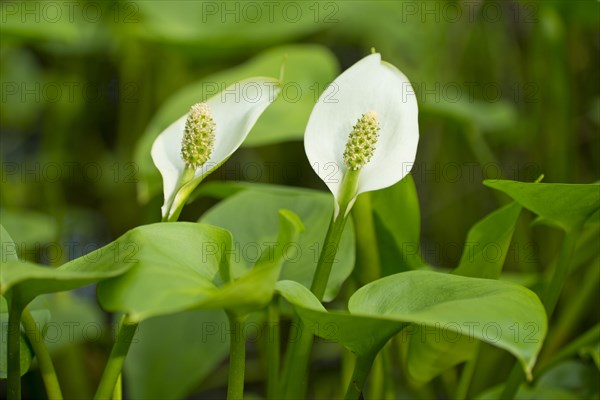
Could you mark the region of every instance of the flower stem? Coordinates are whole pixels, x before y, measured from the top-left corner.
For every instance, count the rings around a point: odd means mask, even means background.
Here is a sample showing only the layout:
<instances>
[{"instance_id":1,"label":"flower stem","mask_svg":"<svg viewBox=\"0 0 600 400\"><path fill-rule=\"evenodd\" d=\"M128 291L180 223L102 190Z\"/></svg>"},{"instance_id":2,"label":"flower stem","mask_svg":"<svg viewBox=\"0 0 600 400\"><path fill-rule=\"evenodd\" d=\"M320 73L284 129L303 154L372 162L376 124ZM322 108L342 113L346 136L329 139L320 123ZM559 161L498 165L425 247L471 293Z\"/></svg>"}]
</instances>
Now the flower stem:
<instances>
[{"instance_id":1,"label":"flower stem","mask_svg":"<svg viewBox=\"0 0 600 400\"><path fill-rule=\"evenodd\" d=\"M338 202L339 208L337 214L334 213L324 240L311 286L312 293L322 302L331 271L339 247L339 243L351 208L354 203L360 170L348 170L344 176L340 190Z\"/></svg>"},{"instance_id":2,"label":"flower stem","mask_svg":"<svg viewBox=\"0 0 600 400\"><path fill-rule=\"evenodd\" d=\"M244 387L245 365L245 348L244 323L245 317L241 317L233 313L227 312L230 328L230 354L229 373L227 395L227 400L238 400L243 399Z\"/></svg>"},{"instance_id":3,"label":"flower stem","mask_svg":"<svg viewBox=\"0 0 600 400\"><path fill-rule=\"evenodd\" d=\"M563 287L568 276L569 268L578 238L580 231L578 229L566 233L561 247L553 276L549 286L545 291L542 298L542 302L546 310L547 315L549 320L553 313Z\"/></svg>"},{"instance_id":4,"label":"flower stem","mask_svg":"<svg viewBox=\"0 0 600 400\"><path fill-rule=\"evenodd\" d=\"M43 337L38 328L27 306L23 311L21 318L25 333L28 338L31 345L37 358L42 377L45 387L48 399L53 400L61 400L63 397L54 366Z\"/></svg>"},{"instance_id":5,"label":"flower stem","mask_svg":"<svg viewBox=\"0 0 600 400\"><path fill-rule=\"evenodd\" d=\"M284 399L300 399L304 398L308 384L308 368L313 342L313 333L307 328L299 317L293 319L291 330L297 328L298 335L294 335L290 334L288 347L283 372L283 386L281 390Z\"/></svg>"},{"instance_id":6,"label":"flower stem","mask_svg":"<svg viewBox=\"0 0 600 400\"><path fill-rule=\"evenodd\" d=\"M455 394L455 398L458 400L464 400L468 399L469 390L472 379L476 369L479 350L479 344L475 344L477 348L474 355L472 359L467 361L463 368L457 388Z\"/></svg>"},{"instance_id":7,"label":"flower stem","mask_svg":"<svg viewBox=\"0 0 600 400\"><path fill-rule=\"evenodd\" d=\"M275 298L268 306L267 313L269 332L266 349L267 353L267 399L274 399L279 398L278 391L279 372L280 362L280 341L279 328L280 322L278 305Z\"/></svg>"},{"instance_id":8,"label":"flower stem","mask_svg":"<svg viewBox=\"0 0 600 400\"><path fill-rule=\"evenodd\" d=\"M321 301L323 300L332 267L336 261L335 257L339 247L339 243L351 208L354 202L360 170L348 170L344 175L335 211L324 240L311 286L312 293ZM296 317L293 322L292 327L297 327L300 331L300 337L288 346L283 373L283 398L290 399L304 398L307 387L308 366L313 340L313 332L306 328L300 318Z\"/></svg>"},{"instance_id":9,"label":"flower stem","mask_svg":"<svg viewBox=\"0 0 600 400\"><path fill-rule=\"evenodd\" d=\"M118 334L102 376L100 383L95 396L95 400L111 399L120 376L125 359L138 326L138 323L130 323L125 315L120 324Z\"/></svg>"},{"instance_id":10,"label":"flower stem","mask_svg":"<svg viewBox=\"0 0 600 400\"><path fill-rule=\"evenodd\" d=\"M300 336L289 346L284 371L284 398L291 399L304 398L307 387L307 383L308 367L313 340L313 333L305 326L300 318L296 317L292 326L298 327ZM316 271L312 281L311 290L319 300L323 299L329 277L339 245L339 241L341 237L347 218L345 215L343 208L331 222L328 229L320 255Z\"/></svg>"},{"instance_id":11,"label":"flower stem","mask_svg":"<svg viewBox=\"0 0 600 400\"><path fill-rule=\"evenodd\" d=\"M117 382L114 389L113 396L112 400L122 400L122 374L119 374L117 381Z\"/></svg>"},{"instance_id":12,"label":"flower stem","mask_svg":"<svg viewBox=\"0 0 600 400\"><path fill-rule=\"evenodd\" d=\"M376 350L362 355L357 355L356 361L352 377L348 385L345 397L346 400L360 399L363 388L370 371L373 363L378 352Z\"/></svg>"},{"instance_id":13,"label":"flower stem","mask_svg":"<svg viewBox=\"0 0 600 400\"><path fill-rule=\"evenodd\" d=\"M343 213L345 210L341 209L339 214L334 218L330 224L325 238L311 286L311 290L316 297L321 301L323 299L331 271L339 247L339 243L347 218Z\"/></svg>"},{"instance_id":14,"label":"flower stem","mask_svg":"<svg viewBox=\"0 0 600 400\"><path fill-rule=\"evenodd\" d=\"M22 309L17 301L12 300L10 303L10 309L8 321L7 354L8 362L7 381L7 392L9 400L21 400L21 385L20 352L21 331L20 324Z\"/></svg>"}]
</instances>

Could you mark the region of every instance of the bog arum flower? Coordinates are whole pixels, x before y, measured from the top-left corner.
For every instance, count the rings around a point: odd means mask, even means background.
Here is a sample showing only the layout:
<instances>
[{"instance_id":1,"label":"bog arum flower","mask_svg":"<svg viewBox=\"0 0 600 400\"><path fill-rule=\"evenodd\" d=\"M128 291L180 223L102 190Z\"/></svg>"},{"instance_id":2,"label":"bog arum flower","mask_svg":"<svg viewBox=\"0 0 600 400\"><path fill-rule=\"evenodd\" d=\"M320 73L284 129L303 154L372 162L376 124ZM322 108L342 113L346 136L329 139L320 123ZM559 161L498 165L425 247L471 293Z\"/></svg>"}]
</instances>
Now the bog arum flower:
<instances>
[{"instance_id":1,"label":"bog arum flower","mask_svg":"<svg viewBox=\"0 0 600 400\"><path fill-rule=\"evenodd\" d=\"M418 107L412 86L404 74L392 65L381 60L380 54L374 53L359 61L339 76L322 94L312 112L306 128L304 141L306 154L315 171L328 187L335 197L335 216L342 209L347 215L359 193L381 189L395 184L407 175L414 162L419 137L418 126Z\"/></svg>"},{"instance_id":2,"label":"bog arum flower","mask_svg":"<svg viewBox=\"0 0 600 400\"><path fill-rule=\"evenodd\" d=\"M244 140L262 113L276 98L280 90L279 81L269 78L253 78L233 84L220 93L204 102L192 106L189 112L177 120L159 134L153 144L151 152L153 161L163 177L164 203L162 207L163 220L176 220L188 197L197 185L209 174L225 162Z\"/></svg>"},{"instance_id":3,"label":"bog arum flower","mask_svg":"<svg viewBox=\"0 0 600 400\"><path fill-rule=\"evenodd\" d=\"M305 131L304 144L307 156L314 170L334 195L334 214L325 236L310 289L317 299L321 301L325 292L343 231L351 209L358 194L391 186L402 179L410 170L415 158L418 141L418 110L414 92L407 78L391 64L381 61L381 54L375 53L362 59L343 73L323 92L312 111ZM283 391L284 398L304 398L312 333L307 329L303 329L301 338L295 341L289 353L296 356L292 364L286 364ZM357 385L354 374L352 384ZM362 362L358 368L365 367Z\"/></svg>"}]
</instances>

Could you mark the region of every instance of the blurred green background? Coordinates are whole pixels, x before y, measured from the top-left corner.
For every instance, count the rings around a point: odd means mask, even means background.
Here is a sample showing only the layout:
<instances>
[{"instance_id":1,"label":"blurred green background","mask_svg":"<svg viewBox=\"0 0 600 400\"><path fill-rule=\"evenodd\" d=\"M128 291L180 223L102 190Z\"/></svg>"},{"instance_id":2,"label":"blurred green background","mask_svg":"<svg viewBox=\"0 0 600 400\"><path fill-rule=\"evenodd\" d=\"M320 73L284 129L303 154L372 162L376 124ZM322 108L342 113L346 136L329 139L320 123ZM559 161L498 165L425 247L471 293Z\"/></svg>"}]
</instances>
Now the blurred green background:
<instances>
[{"instance_id":1,"label":"blurred green background","mask_svg":"<svg viewBox=\"0 0 600 400\"><path fill-rule=\"evenodd\" d=\"M91 1L1 2L0 80L2 87L2 111L0 121L2 171L0 221L12 235L23 258L55 266L99 247L131 228L160 220L161 180L148 154L154 136L191 106L238 80L254 75L280 76L283 63L284 92L253 130L244 146L208 180L237 180L325 189L310 167L303 150L302 137L307 118L319 94L342 71L374 49L408 76L418 94L421 138L413 174L421 203L421 242L423 257L433 264L450 267L457 264L468 227L505 200L481 184L485 177L532 181L545 174L544 182L590 183L598 180L600 164L600 57L600 4L596 1L475 1L227 1ZM530 232L520 228L506 269L534 274L542 270L548 251L561 239L554 231L539 227ZM182 220L194 220L215 202L203 198L184 210ZM103 352L92 345L85 362L97 369ZM91 305L87 315L100 321L104 317ZM79 353L66 351L62 358L82 357ZM71 393L83 393L90 388L73 388ZM76 385L92 385L83 378Z\"/></svg>"}]
</instances>

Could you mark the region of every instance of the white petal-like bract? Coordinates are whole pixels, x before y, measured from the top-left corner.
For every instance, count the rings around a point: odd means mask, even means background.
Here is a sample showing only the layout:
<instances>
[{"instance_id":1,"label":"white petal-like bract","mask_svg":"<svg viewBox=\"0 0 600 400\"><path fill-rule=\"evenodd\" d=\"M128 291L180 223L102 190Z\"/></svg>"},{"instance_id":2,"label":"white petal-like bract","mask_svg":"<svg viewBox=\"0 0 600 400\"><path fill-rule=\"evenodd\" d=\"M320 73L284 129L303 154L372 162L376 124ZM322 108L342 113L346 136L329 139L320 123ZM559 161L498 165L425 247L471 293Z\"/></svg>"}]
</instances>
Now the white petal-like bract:
<instances>
[{"instance_id":1,"label":"white petal-like bract","mask_svg":"<svg viewBox=\"0 0 600 400\"><path fill-rule=\"evenodd\" d=\"M392 65L381 60L380 54L374 53L359 61L340 75L321 95L311 114L306 128L304 141L306 154L314 170L325 183L338 200L343 177L348 170L344 162L344 152L349 134L362 115L371 112L377 113L380 129L373 156L367 164L361 168L355 195L391 186L406 176L412 167L415 159L419 136L418 125L418 107L414 91L407 77Z\"/></svg>"},{"instance_id":2,"label":"white petal-like bract","mask_svg":"<svg viewBox=\"0 0 600 400\"><path fill-rule=\"evenodd\" d=\"M252 78L235 83L216 95L205 101L212 113L216 126L214 146L208 160L195 171L194 179L203 178L225 162L242 143L260 116L265 110L276 98L280 91L280 82L272 78ZM188 114L185 114L160 133L153 144L151 154L154 163L161 173L163 180L164 202L162 209L163 217L168 210L169 203L174 197L185 168L185 164L181 155L181 148L185 125Z\"/></svg>"}]
</instances>

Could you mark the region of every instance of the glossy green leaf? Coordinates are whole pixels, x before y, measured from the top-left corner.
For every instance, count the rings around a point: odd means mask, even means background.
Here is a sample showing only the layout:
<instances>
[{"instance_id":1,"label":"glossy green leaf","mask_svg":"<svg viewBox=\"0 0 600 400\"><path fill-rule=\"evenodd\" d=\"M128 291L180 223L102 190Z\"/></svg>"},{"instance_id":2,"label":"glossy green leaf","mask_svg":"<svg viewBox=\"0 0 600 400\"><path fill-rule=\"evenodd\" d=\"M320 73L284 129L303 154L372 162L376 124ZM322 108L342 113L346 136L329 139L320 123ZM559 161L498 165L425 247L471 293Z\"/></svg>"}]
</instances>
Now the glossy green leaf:
<instances>
[{"instance_id":1,"label":"glossy green leaf","mask_svg":"<svg viewBox=\"0 0 600 400\"><path fill-rule=\"evenodd\" d=\"M479 343L471 338L461 335L459 335L455 332L438 328L426 327L416 325L410 333L408 341L408 348L406 356L406 366L408 374L413 381L420 384L427 383L447 370L463 362L471 359L476 356L476 352Z\"/></svg>"},{"instance_id":2,"label":"glossy green leaf","mask_svg":"<svg viewBox=\"0 0 600 400\"><path fill-rule=\"evenodd\" d=\"M600 207L600 184L570 184L548 183L527 183L504 180L486 180L483 184L507 194L524 207L539 215L540 221L560 227L566 231L570 231L583 225L592 215L597 214Z\"/></svg>"},{"instance_id":3,"label":"glossy green leaf","mask_svg":"<svg viewBox=\"0 0 600 400\"><path fill-rule=\"evenodd\" d=\"M293 280L301 283L307 287L311 284L320 251L333 211L333 200L329 194L303 189L258 186L250 185L249 189L230 197L208 211L199 221L220 226L232 231L235 241L232 263L242 264L240 268L253 264L263 249L269 249L277 240L276 222L277 210L283 208L291 210L301 218L307 228L296 242L287 246L285 260L281 273L281 279ZM337 294L342 284L352 272L355 254L354 248L353 225L350 221L344 230L334 266L329 279L325 297L326 301L333 299Z\"/></svg>"},{"instance_id":4,"label":"glossy green leaf","mask_svg":"<svg viewBox=\"0 0 600 400\"><path fill-rule=\"evenodd\" d=\"M420 268L424 263L419 254L420 232L420 213L419 202L414 181L411 175L407 175L403 180L388 188L371 193L372 204L377 233L381 263L384 275Z\"/></svg>"},{"instance_id":5,"label":"glossy green leaf","mask_svg":"<svg viewBox=\"0 0 600 400\"><path fill-rule=\"evenodd\" d=\"M143 321L139 326L125 363L125 384L130 397L136 399L181 399L188 395L227 357L229 345L228 322L224 312L220 310L197 310L181 313L162 316Z\"/></svg>"},{"instance_id":6,"label":"glossy green leaf","mask_svg":"<svg viewBox=\"0 0 600 400\"><path fill-rule=\"evenodd\" d=\"M478 278L499 279L521 208L518 203L512 203L494 211L475 224L468 233L459 265L452 273L456 275ZM417 382L427 382L447 369L472 358L477 347L477 343L471 339L463 336L459 337L442 329L434 329L415 326L415 333L410 335L406 361L409 374Z\"/></svg>"},{"instance_id":7,"label":"glossy green leaf","mask_svg":"<svg viewBox=\"0 0 600 400\"><path fill-rule=\"evenodd\" d=\"M17 261L15 246L7 232L2 227L2 240L0 280L0 293L11 301L18 301L23 308L38 295L70 290L121 274L128 269L131 265L114 263L116 255L107 247L95 251L97 258L90 256L85 256L57 268L47 267L23 261ZM102 260L106 262L97 262Z\"/></svg>"},{"instance_id":8,"label":"glossy green leaf","mask_svg":"<svg viewBox=\"0 0 600 400\"><path fill-rule=\"evenodd\" d=\"M278 194L290 196L293 195L307 195L324 194L322 192L304 188L251 182L239 181L207 181L198 187L189 199L197 199L205 196L220 199L225 199L239 193L247 190L269 194Z\"/></svg>"},{"instance_id":9,"label":"glossy green leaf","mask_svg":"<svg viewBox=\"0 0 600 400\"><path fill-rule=\"evenodd\" d=\"M370 316L356 315L338 311L327 311L309 289L295 281L284 280L278 282L276 287L279 294L295 307L295 309L302 319L307 329L311 330L315 335L341 344L351 351L357 354L366 354L383 346L388 339L409 324L381 318L374 318Z\"/></svg>"},{"instance_id":10,"label":"glossy green leaf","mask_svg":"<svg viewBox=\"0 0 600 400\"><path fill-rule=\"evenodd\" d=\"M453 333L451 340L465 336L470 340L481 340L510 352L519 360L526 372L530 374L540 349L547 330L547 323L544 308L535 294L526 288L507 282L458 276L425 271L410 271L382 278L361 288L350 298L348 308L350 313L328 312L321 306L307 289L289 282L278 284L279 293L295 306L300 315L308 326L330 327L330 333L324 335L321 328L316 334L339 342L356 353L378 350L377 346L385 343L394 333L408 324Z\"/></svg>"},{"instance_id":11,"label":"glossy green leaf","mask_svg":"<svg viewBox=\"0 0 600 400\"><path fill-rule=\"evenodd\" d=\"M253 269L239 276L230 270L230 257L233 253L231 235L228 231L211 225L181 222L154 224L136 228L115 241L120 247L126 243L133 243L135 248L135 264L126 274L98 285L98 298L102 306L109 311L127 313L132 321L141 321L150 317L203 308L223 308L243 312L262 307L270 301L283 259L284 247L294 239L302 227L295 215L287 211L281 211L277 242L268 256L261 257Z\"/></svg>"},{"instance_id":12,"label":"glossy green leaf","mask_svg":"<svg viewBox=\"0 0 600 400\"><path fill-rule=\"evenodd\" d=\"M469 230L465 243L459 265L453 272L454 274L471 277L494 279L499 279L506 258L518 217L521 211L521 206L517 203L513 202L489 214L477 223Z\"/></svg>"},{"instance_id":13,"label":"glossy green leaf","mask_svg":"<svg viewBox=\"0 0 600 400\"><path fill-rule=\"evenodd\" d=\"M43 294L70 290L84 286L101 280L119 275L127 270L129 266L109 263L103 265L93 262L88 262L84 260L75 264L66 264L58 268L46 267L23 261L10 261L2 264L2 271L0 275L1 288L0 293L25 306L37 296Z\"/></svg>"},{"instance_id":14,"label":"glossy green leaf","mask_svg":"<svg viewBox=\"0 0 600 400\"><path fill-rule=\"evenodd\" d=\"M256 146L302 139L308 118L317 98L338 72L338 67L334 57L328 50L320 46L310 45L295 45L276 48L264 52L240 66L208 76L187 86L176 93L160 108L151 121L136 147L134 158L139 170L139 179L138 188L140 197L144 202L160 191L160 176L150 159L150 150L155 137L173 121L189 111L190 106L213 96L228 86L250 76L279 76L283 62L285 70L281 94L263 114L252 129L242 146Z\"/></svg>"},{"instance_id":15,"label":"glossy green leaf","mask_svg":"<svg viewBox=\"0 0 600 400\"><path fill-rule=\"evenodd\" d=\"M225 251L230 248L231 237L227 231L215 227L190 223L162 223L138 227L124 234L110 245L119 248L130 249L130 253L125 257L118 259L107 259L101 261L118 265L131 264L129 271L116 279L109 280L98 286L97 291L99 302L108 311L128 313L131 320L140 320L156 315L186 310L216 291L217 285L223 282L218 271L221 267L225 268L228 262Z\"/></svg>"},{"instance_id":16,"label":"glossy green leaf","mask_svg":"<svg viewBox=\"0 0 600 400\"><path fill-rule=\"evenodd\" d=\"M547 330L547 323L544 309L537 296L529 290L515 284L499 281L466 277L422 271L413 271L384 278L360 289L350 298L349 309L354 314L369 313L397 319L410 318L410 322L426 326L440 327L445 330L468 335L509 351L518 358L526 371L530 373L540 349ZM477 322L469 333L466 328L472 322ZM514 332L515 323L521 328L518 332Z\"/></svg>"}]
</instances>

